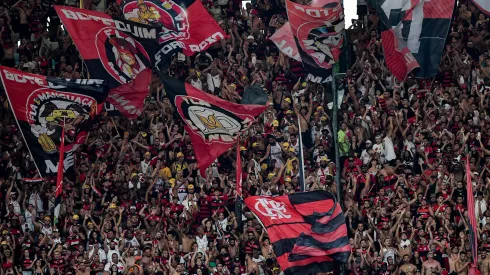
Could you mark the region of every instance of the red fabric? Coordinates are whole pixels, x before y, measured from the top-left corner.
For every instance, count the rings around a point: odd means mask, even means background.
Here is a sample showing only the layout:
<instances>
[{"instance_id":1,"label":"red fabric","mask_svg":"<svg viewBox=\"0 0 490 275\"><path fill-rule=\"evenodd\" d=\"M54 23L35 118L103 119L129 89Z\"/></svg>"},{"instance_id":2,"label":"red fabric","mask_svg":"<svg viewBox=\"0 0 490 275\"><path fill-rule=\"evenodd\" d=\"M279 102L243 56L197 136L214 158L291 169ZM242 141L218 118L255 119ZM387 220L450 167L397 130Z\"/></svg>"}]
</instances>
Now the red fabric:
<instances>
[{"instance_id":1,"label":"red fabric","mask_svg":"<svg viewBox=\"0 0 490 275\"><path fill-rule=\"evenodd\" d=\"M184 44L183 53L186 55L192 55L197 52L205 51L212 45L220 40L228 37L218 24L205 8L200 1L191 1L177 0L171 1L145 0L144 4L147 8L159 13L160 18L156 19L151 23L159 23L171 31L162 36L161 43L170 39L174 39ZM140 20L137 14L139 10L138 1L134 0L117 0L126 19L136 21ZM147 19L139 22L141 23L148 24Z\"/></svg>"},{"instance_id":2,"label":"red fabric","mask_svg":"<svg viewBox=\"0 0 490 275\"><path fill-rule=\"evenodd\" d=\"M297 42L302 51L309 55L314 61L318 67L326 69L332 68L333 64L339 59L343 42L343 38L342 36L336 45L330 44L321 45L329 48L333 56L333 62L319 47L318 50L316 44L312 44L311 36L314 35L314 31L318 29L326 29L330 32L327 34L322 34L322 39L325 39L337 34L335 28L338 27L340 32L344 29L339 27L344 25L342 24L327 27L326 22L332 24L343 19L343 9L341 3L336 1L327 1L319 6L307 6L294 3L290 1L286 1L286 6L292 35L297 38Z\"/></svg>"},{"instance_id":3,"label":"red fabric","mask_svg":"<svg viewBox=\"0 0 490 275\"><path fill-rule=\"evenodd\" d=\"M129 118L136 118L141 114L144 104L144 100L148 93L148 87L150 84L152 73L150 62L150 57L143 45L126 34L117 31L113 19L107 14L100 12L75 8L64 6L55 6L55 9L78 49L88 68L91 78L107 80L110 91L107 101L113 105L121 114ZM113 50L120 52L124 50L129 51L128 48L131 48L131 53L137 61L132 65L127 65L114 55ZM118 38L127 41L127 45L118 44ZM112 44L110 48L107 47ZM128 47L130 43L132 46Z\"/></svg>"},{"instance_id":4,"label":"red fabric","mask_svg":"<svg viewBox=\"0 0 490 275\"><path fill-rule=\"evenodd\" d=\"M291 30L290 23L286 22L283 26L274 33L270 38L271 41L274 42L277 47L281 52L289 57L301 62L301 58L299 54L298 49Z\"/></svg>"},{"instance_id":5,"label":"red fabric","mask_svg":"<svg viewBox=\"0 0 490 275\"><path fill-rule=\"evenodd\" d=\"M295 268L304 268L308 271L323 272L325 267L324 263L336 263L346 261L351 248L347 236L347 229L341 207L330 193L322 191L313 191L315 192L297 193L291 195L274 197L253 196L245 199L245 204L256 216L267 230L271 242L274 246L278 261L281 267L286 273L295 271Z\"/></svg>"},{"instance_id":6,"label":"red fabric","mask_svg":"<svg viewBox=\"0 0 490 275\"><path fill-rule=\"evenodd\" d=\"M190 137L201 175L206 175L206 169L221 155L233 146L237 142L239 134L250 127L255 120L255 118L264 112L267 106L257 105L244 105L232 103L215 96L205 93L186 83L169 77L159 73L166 92L170 100L176 108L177 112L185 123L184 128Z\"/></svg>"},{"instance_id":7,"label":"red fabric","mask_svg":"<svg viewBox=\"0 0 490 275\"><path fill-rule=\"evenodd\" d=\"M392 72L395 77L401 81L405 80L406 76L413 70L419 67L419 64L407 47L405 47L401 50L398 50L398 42L393 30L389 29L381 33L382 43L385 55L386 62L388 69Z\"/></svg>"}]
</instances>

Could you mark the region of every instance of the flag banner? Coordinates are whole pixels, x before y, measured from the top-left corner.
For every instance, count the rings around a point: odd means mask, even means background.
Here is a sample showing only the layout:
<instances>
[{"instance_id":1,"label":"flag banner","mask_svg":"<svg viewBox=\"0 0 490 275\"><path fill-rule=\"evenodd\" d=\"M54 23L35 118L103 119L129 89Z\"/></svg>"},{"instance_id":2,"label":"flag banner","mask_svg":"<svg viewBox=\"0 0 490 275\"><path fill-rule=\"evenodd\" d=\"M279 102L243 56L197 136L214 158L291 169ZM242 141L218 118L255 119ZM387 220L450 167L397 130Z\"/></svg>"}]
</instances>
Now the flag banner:
<instances>
[{"instance_id":1,"label":"flag banner","mask_svg":"<svg viewBox=\"0 0 490 275\"><path fill-rule=\"evenodd\" d=\"M341 263L347 262L351 250L343 213L340 206L331 193L323 191L315 191L311 192L297 193L291 195L274 197L254 196L245 199L245 203L262 223L267 231L278 261L285 274L306 274L331 271Z\"/></svg>"},{"instance_id":2,"label":"flag banner","mask_svg":"<svg viewBox=\"0 0 490 275\"><path fill-rule=\"evenodd\" d=\"M125 18L132 21L152 25L162 25L164 29L160 36L160 42L175 40L184 43L183 53L186 55L192 55L197 52L205 51L213 44L227 37L226 33L220 28L218 24L202 4L200 0L177 0L173 1L149 0L117 0L121 8Z\"/></svg>"},{"instance_id":3,"label":"flag banner","mask_svg":"<svg viewBox=\"0 0 490 275\"><path fill-rule=\"evenodd\" d=\"M242 167L240 151L240 143L238 139L237 143L236 154L237 154L236 161L236 191L238 196L242 197L242 182L243 178L242 171Z\"/></svg>"},{"instance_id":4,"label":"flag banner","mask_svg":"<svg viewBox=\"0 0 490 275\"><path fill-rule=\"evenodd\" d=\"M286 5L291 31L297 46L298 52L307 73L307 80L317 83L325 83L331 81L332 67L340 57L344 36L345 23L344 18L344 12L340 2L331 2L319 7L301 5L290 1L286 1Z\"/></svg>"},{"instance_id":5,"label":"flag banner","mask_svg":"<svg viewBox=\"0 0 490 275\"><path fill-rule=\"evenodd\" d=\"M381 20L381 40L384 52L385 59L388 69L392 72L394 76L400 80L404 80L409 73L416 69L416 76L422 78L427 78L435 76L439 71L439 65L445 45L446 38L449 30L455 0L423 1L402 0L400 1L378 0L374 3Z\"/></svg>"},{"instance_id":6,"label":"flag banner","mask_svg":"<svg viewBox=\"0 0 490 275\"><path fill-rule=\"evenodd\" d=\"M270 38L278 48L281 52L289 57L301 62L302 61L298 51L298 48L294 39L291 29L290 23L286 22L283 26L274 33ZM335 2L339 2L334 0L316 0L309 3L308 2L308 6L317 7L324 7L328 4Z\"/></svg>"},{"instance_id":7,"label":"flag banner","mask_svg":"<svg viewBox=\"0 0 490 275\"><path fill-rule=\"evenodd\" d=\"M300 56L298 50L295 40L291 31L291 27L289 22L287 22L271 36L270 39L282 53L291 58L296 60L300 62L302 61Z\"/></svg>"},{"instance_id":8,"label":"flag banner","mask_svg":"<svg viewBox=\"0 0 490 275\"><path fill-rule=\"evenodd\" d=\"M265 111L266 106L256 105L242 105L229 102L217 97L201 91L188 84L165 75L162 72L158 71L160 77L167 95L175 107L177 112L185 123L184 126L186 131L190 136L201 175L206 175L205 172L211 163L223 153L237 143L239 133L248 129L255 120L255 118Z\"/></svg>"},{"instance_id":9,"label":"flag banner","mask_svg":"<svg viewBox=\"0 0 490 275\"><path fill-rule=\"evenodd\" d=\"M64 155L64 172L73 172L74 166L74 153L77 147L84 142L87 134L95 122L94 118L101 111L108 92L103 80L91 79L92 80L81 79L73 80L61 79L26 73L21 71L5 67L0 67L3 86L20 129L38 170L42 177L56 176L58 170L60 157L61 135L65 132ZM62 127L63 122L65 126L64 132Z\"/></svg>"},{"instance_id":10,"label":"flag banner","mask_svg":"<svg viewBox=\"0 0 490 275\"><path fill-rule=\"evenodd\" d=\"M255 84L253 85L245 87L240 104L262 105L266 105L269 100L268 96L267 91L263 86L264 85Z\"/></svg>"},{"instance_id":11,"label":"flag banner","mask_svg":"<svg viewBox=\"0 0 490 275\"><path fill-rule=\"evenodd\" d=\"M41 183L45 181L45 179L43 178L22 178L21 182L22 181L24 183Z\"/></svg>"},{"instance_id":12,"label":"flag banner","mask_svg":"<svg viewBox=\"0 0 490 275\"><path fill-rule=\"evenodd\" d=\"M151 79L153 66L163 68L170 64L171 56L181 50L180 43L173 40L159 44L157 37L163 28L145 25L122 19L115 19L104 13L63 6L54 6L57 12L79 51L86 64L90 77L107 80L110 91L108 100L120 113L129 118L136 118L141 114L144 104L144 100L148 93L148 89Z\"/></svg>"},{"instance_id":13,"label":"flag banner","mask_svg":"<svg viewBox=\"0 0 490 275\"><path fill-rule=\"evenodd\" d=\"M467 192L468 216L470 227L470 236L469 240L473 259L473 264L476 266L478 258L477 255L477 236L478 236L476 216L475 209L475 204L474 197L477 195L473 193L473 184L471 178L471 171L469 161L469 156L467 156L466 161L466 170Z\"/></svg>"},{"instance_id":14,"label":"flag banner","mask_svg":"<svg viewBox=\"0 0 490 275\"><path fill-rule=\"evenodd\" d=\"M62 184L64 172L64 163L63 165L64 160L65 138L65 129L66 118L70 119L69 118L68 112L59 117L59 122L62 122L61 141L59 147L59 158L57 174L55 196L54 220L54 224L57 224L59 222L59 218L61 206L62 192ZM63 121L60 120L63 119Z\"/></svg>"},{"instance_id":15,"label":"flag banner","mask_svg":"<svg viewBox=\"0 0 490 275\"><path fill-rule=\"evenodd\" d=\"M490 1L486 0L472 0L473 3L483 12L487 15L490 16Z\"/></svg>"}]
</instances>

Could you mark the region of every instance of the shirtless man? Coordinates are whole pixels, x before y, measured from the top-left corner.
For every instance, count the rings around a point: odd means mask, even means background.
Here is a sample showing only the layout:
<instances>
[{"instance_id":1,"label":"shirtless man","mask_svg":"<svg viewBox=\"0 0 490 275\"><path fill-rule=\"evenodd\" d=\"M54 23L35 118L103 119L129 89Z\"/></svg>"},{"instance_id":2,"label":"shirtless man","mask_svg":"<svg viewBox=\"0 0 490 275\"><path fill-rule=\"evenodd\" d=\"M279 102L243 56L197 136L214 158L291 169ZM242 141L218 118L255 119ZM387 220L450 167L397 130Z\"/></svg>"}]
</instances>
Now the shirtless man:
<instances>
[{"instance_id":1,"label":"shirtless man","mask_svg":"<svg viewBox=\"0 0 490 275\"><path fill-rule=\"evenodd\" d=\"M310 146L312 141L311 139L311 135L309 129L309 121L312 113L313 99L314 98L310 97L310 103L308 108L304 107L302 107L298 111L298 107L296 103L293 105L295 113L300 119L301 134L303 135L303 142L305 145L310 144Z\"/></svg>"},{"instance_id":2,"label":"shirtless man","mask_svg":"<svg viewBox=\"0 0 490 275\"><path fill-rule=\"evenodd\" d=\"M428 260L424 262L422 266L422 275L434 275L438 274L441 270L441 265L438 261L434 260L434 254L431 250L427 255Z\"/></svg>"},{"instance_id":3,"label":"shirtless man","mask_svg":"<svg viewBox=\"0 0 490 275\"><path fill-rule=\"evenodd\" d=\"M449 272L456 272L456 268L455 265L459 260L459 249L456 247L452 247L451 249L451 253L448 260L449 260Z\"/></svg>"},{"instance_id":4,"label":"shirtless man","mask_svg":"<svg viewBox=\"0 0 490 275\"><path fill-rule=\"evenodd\" d=\"M467 260L466 254L463 251L461 254L460 252L460 257L458 261L456 261L455 266L456 271L458 275L467 275L470 267L471 262Z\"/></svg>"},{"instance_id":5,"label":"shirtless man","mask_svg":"<svg viewBox=\"0 0 490 275\"><path fill-rule=\"evenodd\" d=\"M403 254L403 259L402 259L404 264L400 267L400 271L405 272L406 275L415 275L417 268L415 265L410 263L410 256L405 254L404 256Z\"/></svg>"},{"instance_id":6,"label":"shirtless man","mask_svg":"<svg viewBox=\"0 0 490 275\"><path fill-rule=\"evenodd\" d=\"M249 254L246 254L246 259L245 257L247 272L245 273L249 274L258 275L259 273L259 268L257 264L257 263L254 262L252 258Z\"/></svg>"},{"instance_id":7,"label":"shirtless man","mask_svg":"<svg viewBox=\"0 0 490 275\"><path fill-rule=\"evenodd\" d=\"M478 262L479 270L480 270L482 275L490 275L490 258L487 258L487 252L483 250L481 253L481 260L480 258Z\"/></svg>"},{"instance_id":8,"label":"shirtless man","mask_svg":"<svg viewBox=\"0 0 490 275\"><path fill-rule=\"evenodd\" d=\"M30 39L29 27L28 22L28 18L31 14L32 12L32 8L28 6L28 1L22 0L17 1L12 7L14 9L18 10L20 19L20 23L18 27L19 37L20 39L24 38L26 39Z\"/></svg>"}]
</instances>

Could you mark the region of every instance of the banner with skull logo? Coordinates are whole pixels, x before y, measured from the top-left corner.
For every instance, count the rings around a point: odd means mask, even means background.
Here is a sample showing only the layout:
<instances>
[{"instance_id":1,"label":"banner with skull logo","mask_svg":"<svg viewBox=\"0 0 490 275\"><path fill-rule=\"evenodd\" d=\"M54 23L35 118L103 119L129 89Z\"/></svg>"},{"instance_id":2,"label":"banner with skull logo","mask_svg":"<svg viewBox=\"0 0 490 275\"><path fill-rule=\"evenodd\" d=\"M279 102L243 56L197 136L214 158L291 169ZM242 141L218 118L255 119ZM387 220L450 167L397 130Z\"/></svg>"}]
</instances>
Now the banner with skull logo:
<instances>
[{"instance_id":1,"label":"banner with skull logo","mask_svg":"<svg viewBox=\"0 0 490 275\"><path fill-rule=\"evenodd\" d=\"M29 150L42 177L56 176L58 170L62 132L64 128L64 172L73 171L75 161L73 155L78 146L84 142L88 131L95 124L95 116L99 114L107 97L108 93L104 80L72 80L60 79L31 74L5 67L0 67L2 82L12 109Z\"/></svg>"},{"instance_id":2,"label":"banner with skull logo","mask_svg":"<svg viewBox=\"0 0 490 275\"><path fill-rule=\"evenodd\" d=\"M57 12L84 60L89 72L89 76L106 80L110 89L108 100L121 114L129 118L136 118L141 114L145 98L148 93L153 67L164 68L168 67L174 54L181 51L181 43L171 40L159 43L158 36L162 31L162 27L154 27L122 19L115 19L104 13L64 6L54 6Z\"/></svg>"},{"instance_id":3,"label":"banner with skull logo","mask_svg":"<svg viewBox=\"0 0 490 275\"><path fill-rule=\"evenodd\" d=\"M286 1L286 5L291 31L298 49L299 56L306 70L308 80L317 83L325 83L331 81L331 71L333 66L339 58L341 53L341 49L344 39L344 29L345 25L344 18L344 12L340 1L328 2L321 6L307 6L294 3L290 1ZM294 50L290 54L294 56Z\"/></svg>"},{"instance_id":4,"label":"banner with skull logo","mask_svg":"<svg viewBox=\"0 0 490 275\"><path fill-rule=\"evenodd\" d=\"M232 103L199 90L188 84L165 75L161 72L158 72L164 87L166 94L175 107L177 112L183 121L186 132L189 134L201 174L204 176L206 170L213 161L237 143L240 133L248 129L259 115L263 113L267 107L260 105L243 105Z\"/></svg>"}]
</instances>

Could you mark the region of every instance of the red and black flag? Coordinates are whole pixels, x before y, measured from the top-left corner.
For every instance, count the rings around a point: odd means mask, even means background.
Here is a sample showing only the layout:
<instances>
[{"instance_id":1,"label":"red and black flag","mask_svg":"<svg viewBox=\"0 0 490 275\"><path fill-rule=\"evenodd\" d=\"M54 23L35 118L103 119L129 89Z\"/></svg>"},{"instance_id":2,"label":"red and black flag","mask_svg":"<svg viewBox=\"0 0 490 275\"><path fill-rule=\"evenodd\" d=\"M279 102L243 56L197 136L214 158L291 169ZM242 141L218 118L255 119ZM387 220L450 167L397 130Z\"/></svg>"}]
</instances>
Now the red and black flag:
<instances>
[{"instance_id":1,"label":"red and black flag","mask_svg":"<svg viewBox=\"0 0 490 275\"><path fill-rule=\"evenodd\" d=\"M395 77L402 81L412 71L416 69L416 77L427 78L435 76L439 71L439 66L450 25L454 7L455 0L424 1L402 0L398 1L384 0L373 0L372 3L376 9L380 19L382 44L384 52L385 61L389 70L392 72Z\"/></svg>"},{"instance_id":2,"label":"red and black flag","mask_svg":"<svg viewBox=\"0 0 490 275\"><path fill-rule=\"evenodd\" d=\"M214 19L199 0L117 0L126 19L136 22L151 25L162 25L164 29L160 36L160 42L164 42L170 40L175 40L181 42L185 45L183 50L184 54L188 55L207 50L210 46L219 41L227 36Z\"/></svg>"},{"instance_id":3,"label":"red and black flag","mask_svg":"<svg viewBox=\"0 0 490 275\"><path fill-rule=\"evenodd\" d=\"M239 133L249 128L251 124L255 121L255 118L265 111L266 106L256 105L242 105L229 102L217 97L201 91L188 84L165 75L159 71L158 73L163 84L166 94L175 107L178 114L185 123L184 126L191 139L192 144L201 174L204 175L206 170L213 161L230 148L237 143Z\"/></svg>"},{"instance_id":4,"label":"red and black flag","mask_svg":"<svg viewBox=\"0 0 490 275\"><path fill-rule=\"evenodd\" d=\"M103 80L94 79L90 80L83 79L71 80L61 79L26 73L15 69L0 67L2 82L11 107L23 136L41 177L53 177L58 173L59 161L63 159L63 171L73 171L74 161L74 152L79 145L84 143L87 133L93 126L95 122L95 116L99 114L107 97L108 93ZM64 148L64 156L60 157L61 148ZM61 142L64 133L64 143Z\"/></svg>"},{"instance_id":5,"label":"red and black flag","mask_svg":"<svg viewBox=\"0 0 490 275\"><path fill-rule=\"evenodd\" d=\"M57 12L84 60L91 78L106 79L110 92L107 100L122 114L130 118L135 118L141 114L151 79L153 67L163 68L170 64L171 56L177 52L181 51L180 43L174 40L163 43L158 43L158 36L163 28L150 26L126 20L115 19L104 13L64 6L54 6Z\"/></svg>"},{"instance_id":6,"label":"red and black flag","mask_svg":"<svg viewBox=\"0 0 490 275\"><path fill-rule=\"evenodd\" d=\"M343 6L340 1L330 1L321 6L310 6L302 5L286 0L286 5L291 31L297 46L299 56L307 73L307 80L317 83L325 83L331 81L332 67L340 57L341 49L344 39L344 27L345 27ZM294 50L290 54L295 55Z\"/></svg>"},{"instance_id":7,"label":"red and black flag","mask_svg":"<svg viewBox=\"0 0 490 275\"><path fill-rule=\"evenodd\" d=\"M285 274L306 274L333 271L339 263L347 262L351 250L343 213L340 206L332 194L324 191L297 193L285 196L271 197L256 196L245 198L245 204L258 218L267 230L271 242L278 261Z\"/></svg>"}]
</instances>

